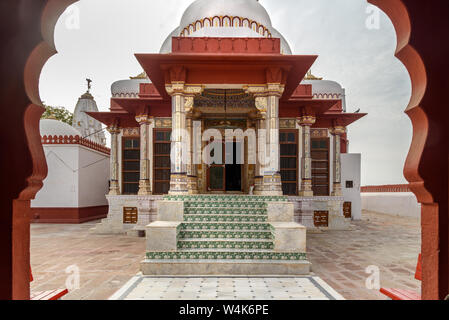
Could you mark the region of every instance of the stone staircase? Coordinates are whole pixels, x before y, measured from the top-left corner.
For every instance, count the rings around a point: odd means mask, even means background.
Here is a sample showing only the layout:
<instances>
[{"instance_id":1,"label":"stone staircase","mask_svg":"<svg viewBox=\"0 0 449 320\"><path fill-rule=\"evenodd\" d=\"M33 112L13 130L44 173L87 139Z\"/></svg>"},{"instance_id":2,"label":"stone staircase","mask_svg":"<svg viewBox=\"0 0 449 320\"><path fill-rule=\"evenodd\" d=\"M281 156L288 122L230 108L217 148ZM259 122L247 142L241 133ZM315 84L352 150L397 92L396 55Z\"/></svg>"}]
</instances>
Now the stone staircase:
<instances>
[{"instance_id":1,"label":"stone staircase","mask_svg":"<svg viewBox=\"0 0 449 320\"><path fill-rule=\"evenodd\" d=\"M196 196L166 196L162 202L158 203L158 221L147 226L147 251L146 258L141 265L143 274L148 275L299 275L310 273L310 263L306 260L305 245L306 231L304 227L293 222L293 205L287 201L287 197L269 196L194 195Z\"/></svg>"}]
</instances>

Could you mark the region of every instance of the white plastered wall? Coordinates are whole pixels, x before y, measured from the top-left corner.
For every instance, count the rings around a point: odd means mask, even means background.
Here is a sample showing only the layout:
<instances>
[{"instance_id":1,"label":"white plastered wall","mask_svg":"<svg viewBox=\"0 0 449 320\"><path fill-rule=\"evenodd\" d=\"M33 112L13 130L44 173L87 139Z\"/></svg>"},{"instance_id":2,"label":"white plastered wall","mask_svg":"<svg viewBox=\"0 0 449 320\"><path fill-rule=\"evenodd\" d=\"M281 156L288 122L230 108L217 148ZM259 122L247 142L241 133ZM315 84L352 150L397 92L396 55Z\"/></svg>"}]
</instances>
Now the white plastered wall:
<instances>
[{"instance_id":1,"label":"white plastered wall","mask_svg":"<svg viewBox=\"0 0 449 320\"><path fill-rule=\"evenodd\" d=\"M81 146L79 148L79 207L83 208L88 207L103 206L108 204L107 200L105 196L108 192L108 188L110 161L110 156Z\"/></svg>"},{"instance_id":2,"label":"white plastered wall","mask_svg":"<svg viewBox=\"0 0 449 320\"><path fill-rule=\"evenodd\" d=\"M43 188L37 194L35 200L32 200L31 207L36 208L77 208L79 199L78 196L79 181L77 172L79 157L79 150L77 146L69 145L45 145L44 150L46 157L48 169L48 174L46 178L43 182Z\"/></svg>"},{"instance_id":3,"label":"white plastered wall","mask_svg":"<svg viewBox=\"0 0 449 320\"><path fill-rule=\"evenodd\" d=\"M354 220L362 220L362 214L361 195L360 191L361 185L361 154L341 154L342 176L341 182L342 186L342 190L345 202L352 202L352 216ZM353 181L353 188L346 188L346 181Z\"/></svg>"},{"instance_id":4,"label":"white plastered wall","mask_svg":"<svg viewBox=\"0 0 449 320\"><path fill-rule=\"evenodd\" d=\"M387 192L383 193L362 193L362 206L363 210L396 216L408 217L420 219L421 215L421 206L418 202L416 196L410 192L399 193L391 192Z\"/></svg>"},{"instance_id":5,"label":"white plastered wall","mask_svg":"<svg viewBox=\"0 0 449 320\"><path fill-rule=\"evenodd\" d=\"M109 170L109 155L78 145L44 145L44 150L46 157L48 168L48 175L44 182L43 188L38 193L35 200L31 200L31 208L82 208L108 205L105 196L108 192Z\"/></svg>"}]
</instances>

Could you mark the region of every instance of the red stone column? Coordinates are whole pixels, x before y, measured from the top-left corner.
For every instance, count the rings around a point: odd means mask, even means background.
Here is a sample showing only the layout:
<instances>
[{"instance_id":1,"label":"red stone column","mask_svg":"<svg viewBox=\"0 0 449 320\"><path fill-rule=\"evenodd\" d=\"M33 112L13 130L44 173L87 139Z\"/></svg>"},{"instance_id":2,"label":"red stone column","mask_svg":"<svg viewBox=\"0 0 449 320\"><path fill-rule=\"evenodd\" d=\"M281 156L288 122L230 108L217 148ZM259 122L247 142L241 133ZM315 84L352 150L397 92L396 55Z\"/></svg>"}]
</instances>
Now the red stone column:
<instances>
[{"instance_id":1,"label":"red stone column","mask_svg":"<svg viewBox=\"0 0 449 320\"><path fill-rule=\"evenodd\" d=\"M422 205L422 252L423 272L422 291L423 299L444 299L449 293L449 208L448 204L449 186L449 164L448 160L449 146L448 132L449 124L448 91L447 79L449 67L449 44L446 40L449 33L449 1L443 0L426 1L404 0L369 0L369 2L379 7L387 14L394 24L398 40L396 55L408 70L412 84L412 96L406 111L413 124L413 140L405 166L404 173L413 191Z\"/></svg>"}]
</instances>

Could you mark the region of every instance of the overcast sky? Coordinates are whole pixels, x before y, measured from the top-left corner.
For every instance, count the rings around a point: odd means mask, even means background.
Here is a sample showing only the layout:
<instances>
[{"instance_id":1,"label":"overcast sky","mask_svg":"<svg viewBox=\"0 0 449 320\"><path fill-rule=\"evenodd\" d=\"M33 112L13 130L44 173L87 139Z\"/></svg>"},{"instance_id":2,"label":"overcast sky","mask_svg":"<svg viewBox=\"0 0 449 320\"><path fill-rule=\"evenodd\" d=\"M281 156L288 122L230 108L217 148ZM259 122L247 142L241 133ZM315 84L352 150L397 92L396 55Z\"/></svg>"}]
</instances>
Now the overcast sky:
<instances>
[{"instance_id":1,"label":"overcast sky","mask_svg":"<svg viewBox=\"0 0 449 320\"><path fill-rule=\"evenodd\" d=\"M291 45L294 54L316 54L320 56L313 67L314 75L339 82L346 89L348 112L360 109L370 115L349 127L350 153L362 153L362 185L404 183L403 166L411 142L412 126L404 111L409 101L411 92L410 79L404 66L394 56L396 38L393 26L385 14L380 13L378 28L367 27L367 20L370 26L376 26L376 16L365 0L260 0L271 16L274 27L280 31ZM82 0L70 7L58 22L55 33L56 46L59 52L48 61L42 72L40 86L41 99L48 105L63 106L73 112L78 97L86 91L85 77L89 77L94 81L92 91L101 112L109 109L110 85L115 81L139 74L142 70L133 53L158 52L164 40L173 29L179 25L182 13L193 0Z\"/></svg>"}]
</instances>

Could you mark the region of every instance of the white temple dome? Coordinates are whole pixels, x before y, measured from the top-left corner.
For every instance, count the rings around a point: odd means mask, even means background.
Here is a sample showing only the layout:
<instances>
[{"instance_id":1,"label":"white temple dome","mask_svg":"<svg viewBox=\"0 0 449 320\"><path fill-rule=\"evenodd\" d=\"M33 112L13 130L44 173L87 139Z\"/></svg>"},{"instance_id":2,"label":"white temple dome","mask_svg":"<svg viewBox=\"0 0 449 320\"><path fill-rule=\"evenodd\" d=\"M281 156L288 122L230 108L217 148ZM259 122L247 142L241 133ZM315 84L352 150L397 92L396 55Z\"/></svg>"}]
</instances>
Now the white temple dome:
<instances>
[{"instance_id":1,"label":"white temple dome","mask_svg":"<svg viewBox=\"0 0 449 320\"><path fill-rule=\"evenodd\" d=\"M75 137L76 136L80 136L81 138L81 133L73 127L68 124L58 120L50 119L42 119L40 122L40 134L42 137L45 136L71 136Z\"/></svg>"},{"instance_id":2,"label":"white temple dome","mask_svg":"<svg viewBox=\"0 0 449 320\"><path fill-rule=\"evenodd\" d=\"M140 84L143 83L149 83L151 82L147 79L129 79L125 80L120 80L113 83L111 87L111 93L114 98L137 98L140 92Z\"/></svg>"},{"instance_id":3,"label":"white temple dome","mask_svg":"<svg viewBox=\"0 0 449 320\"><path fill-rule=\"evenodd\" d=\"M255 21L267 27L272 26L271 20L265 8L260 4L258 0L197 0L191 4L184 13L180 25L181 28L185 28L190 24L205 18L210 18L216 16L225 16L247 18L250 20Z\"/></svg>"},{"instance_id":4,"label":"white temple dome","mask_svg":"<svg viewBox=\"0 0 449 320\"><path fill-rule=\"evenodd\" d=\"M178 36L193 37L216 37L253 38L260 37L281 39L281 54L292 54L291 48L285 39L273 26L269 15L264 7L260 4L258 0L196 0L187 8L182 17L180 25L172 32L164 42L159 53L172 53L172 37Z\"/></svg>"},{"instance_id":5,"label":"white temple dome","mask_svg":"<svg viewBox=\"0 0 449 320\"><path fill-rule=\"evenodd\" d=\"M304 85L311 84L312 86L312 93L314 98L319 99L342 99L343 110L346 110L346 90L337 82L329 80L305 80L300 84Z\"/></svg>"}]
</instances>

